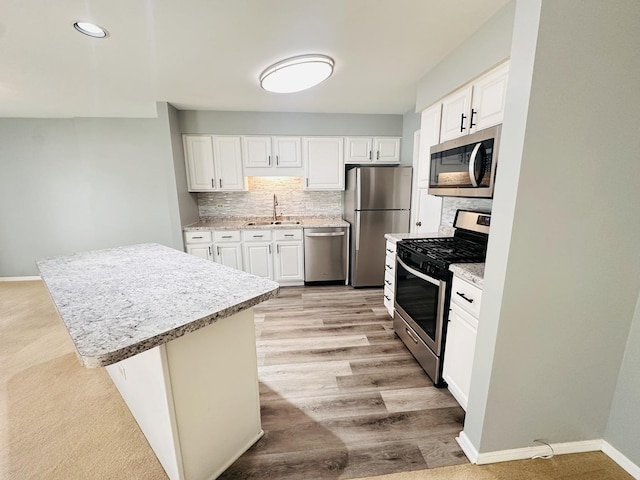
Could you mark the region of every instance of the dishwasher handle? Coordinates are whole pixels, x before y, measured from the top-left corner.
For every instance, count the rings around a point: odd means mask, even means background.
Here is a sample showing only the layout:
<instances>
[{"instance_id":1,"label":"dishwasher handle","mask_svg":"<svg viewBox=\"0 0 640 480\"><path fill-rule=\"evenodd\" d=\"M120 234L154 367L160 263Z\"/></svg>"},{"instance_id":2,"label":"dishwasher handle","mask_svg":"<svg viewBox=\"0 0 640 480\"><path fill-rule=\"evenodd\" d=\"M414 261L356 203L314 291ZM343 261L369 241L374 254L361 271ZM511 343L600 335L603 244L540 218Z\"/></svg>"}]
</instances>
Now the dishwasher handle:
<instances>
[{"instance_id":1,"label":"dishwasher handle","mask_svg":"<svg viewBox=\"0 0 640 480\"><path fill-rule=\"evenodd\" d=\"M346 232L329 232L325 233L305 233L306 238L307 237L327 237L344 236Z\"/></svg>"}]
</instances>

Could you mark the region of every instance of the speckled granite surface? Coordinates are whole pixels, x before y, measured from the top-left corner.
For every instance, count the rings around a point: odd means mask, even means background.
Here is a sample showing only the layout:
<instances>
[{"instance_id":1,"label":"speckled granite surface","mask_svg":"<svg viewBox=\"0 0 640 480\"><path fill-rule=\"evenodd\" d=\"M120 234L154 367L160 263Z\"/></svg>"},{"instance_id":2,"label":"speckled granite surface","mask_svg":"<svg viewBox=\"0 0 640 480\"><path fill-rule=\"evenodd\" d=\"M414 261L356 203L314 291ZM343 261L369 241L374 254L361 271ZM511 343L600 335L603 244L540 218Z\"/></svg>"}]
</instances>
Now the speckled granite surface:
<instances>
[{"instance_id":1,"label":"speckled granite surface","mask_svg":"<svg viewBox=\"0 0 640 480\"><path fill-rule=\"evenodd\" d=\"M457 276L481 288L483 284L485 263L468 263L466 264L454 264L450 265L449 270L453 272Z\"/></svg>"},{"instance_id":2,"label":"speckled granite surface","mask_svg":"<svg viewBox=\"0 0 640 480\"><path fill-rule=\"evenodd\" d=\"M75 346L81 362L86 367L106 366L167 342L248 308L278 294L278 284L270 280L255 276L157 244L143 244L81 253L68 256L37 260L37 266Z\"/></svg>"},{"instance_id":3,"label":"speckled granite surface","mask_svg":"<svg viewBox=\"0 0 640 480\"><path fill-rule=\"evenodd\" d=\"M385 234L385 238L393 243L396 243L404 239L421 238L431 238L448 237L453 236L455 228L451 227L445 226L440 226L439 232L425 233L389 233Z\"/></svg>"},{"instance_id":4,"label":"speckled granite surface","mask_svg":"<svg viewBox=\"0 0 640 480\"><path fill-rule=\"evenodd\" d=\"M232 218L213 218L197 222L183 227L183 231L218 230L266 229L280 229L324 227L349 227L349 223L340 218L330 217L300 217L293 219L301 222L297 224L261 225L247 226L247 222L266 221L272 220L267 218L242 217Z\"/></svg>"}]
</instances>

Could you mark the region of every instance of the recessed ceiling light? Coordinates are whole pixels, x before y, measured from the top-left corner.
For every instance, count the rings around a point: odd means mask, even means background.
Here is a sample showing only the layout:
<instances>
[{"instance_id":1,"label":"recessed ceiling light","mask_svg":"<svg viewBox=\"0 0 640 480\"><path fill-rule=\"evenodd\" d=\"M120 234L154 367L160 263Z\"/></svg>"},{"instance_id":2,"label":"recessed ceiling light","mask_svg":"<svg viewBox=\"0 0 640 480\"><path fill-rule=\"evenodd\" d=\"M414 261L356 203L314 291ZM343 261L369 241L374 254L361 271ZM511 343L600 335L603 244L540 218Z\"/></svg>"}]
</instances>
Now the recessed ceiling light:
<instances>
[{"instance_id":1,"label":"recessed ceiling light","mask_svg":"<svg viewBox=\"0 0 640 480\"><path fill-rule=\"evenodd\" d=\"M74 28L78 31L86 35L97 38L104 38L108 36L108 32L103 28L93 23L87 22L78 21L73 24Z\"/></svg>"},{"instance_id":2,"label":"recessed ceiling light","mask_svg":"<svg viewBox=\"0 0 640 480\"><path fill-rule=\"evenodd\" d=\"M334 65L334 60L328 56L317 54L310 54L289 58L274 64L263 71L259 78L261 87L268 91L278 93L291 93L301 91L314 86L325 80L332 74Z\"/></svg>"}]
</instances>

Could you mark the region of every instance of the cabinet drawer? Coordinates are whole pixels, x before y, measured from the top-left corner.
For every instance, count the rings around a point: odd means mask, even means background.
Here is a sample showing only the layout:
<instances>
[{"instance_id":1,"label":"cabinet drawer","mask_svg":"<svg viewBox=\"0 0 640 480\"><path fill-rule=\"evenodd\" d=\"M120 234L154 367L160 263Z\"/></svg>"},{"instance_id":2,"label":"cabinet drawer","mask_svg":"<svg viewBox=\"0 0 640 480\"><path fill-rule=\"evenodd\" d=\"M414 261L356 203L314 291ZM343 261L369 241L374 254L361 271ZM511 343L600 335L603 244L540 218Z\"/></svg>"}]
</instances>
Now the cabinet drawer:
<instances>
[{"instance_id":1,"label":"cabinet drawer","mask_svg":"<svg viewBox=\"0 0 640 480\"><path fill-rule=\"evenodd\" d=\"M274 232L275 236L275 240L281 241L285 241L302 240L302 229L291 229L289 230L275 230Z\"/></svg>"},{"instance_id":2,"label":"cabinet drawer","mask_svg":"<svg viewBox=\"0 0 640 480\"><path fill-rule=\"evenodd\" d=\"M452 283L451 301L472 315L478 318L481 304L482 290L476 286L454 275Z\"/></svg>"},{"instance_id":3,"label":"cabinet drawer","mask_svg":"<svg viewBox=\"0 0 640 480\"><path fill-rule=\"evenodd\" d=\"M185 237L185 243L212 243L212 238L211 231L188 231L184 233Z\"/></svg>"},{"instance_id":4,"label":"cabinet drawer","mask_svg":"<svg viewBox=\"0 0 640 480\"><path fill-rule=\"evenodd\" d=\"M395 255L397 247L397 244L391 241L387 241L386 243L385 250L387 255Z\"/></svg>"},{"instance_id":5,"label":"cabinet drawer","mask_svg":"<svg viewBox=\"0 0 640 480\"><path fill-rule=\"evenodd\" d=\"M214 242L218 243L231 242L241 242L241 236L240 231L223 230L221 231L214 231Z\"/></svg>"},{"instance_id":6,"label":"cabinet drawer","mask_svg":"<svg viewBox=\"0 0 640 480\"><path fill-rule=\"evenodd\" d=\"M393 278L395 278L396 254L395 256L395 252L394 254L387 254L385 258L385 273L390 273Z\"/></svg>"},{"instance_id":7,"label":"cabinet drawer","mask_svg":"<svg viewBox=\"0 0 640 480\"><path fill-rule=\"evenodd\" d=\"M272 230L255 230L246 230L242 232L243 241L248 242L258 242L271 241L272 237Z\"/></svg>"},{"instance_id":8,"label":"cabinet drawer","mask_svg":"<svg viewBox=\"0 0 640 480\"><path fill-rule=\"evenodd\" d=\"M389 313L390 316L393 317L394 307L394 297L393 293L390 289L385 286L384 291L384 295L383 299L384 305Z\"/></svg>"},{"instance_id":9,"label":"cabinet drawer","mask_svg":"<svg viewBox=\"0 0 640 480\"><path fill-rule=\"evenodd\" d=\"M388 269L385 268L384 283L384 288L390 290L393 294L394 288L394 284L395 280L394 276L390 273Z\"/></svg>"}]
</instances>

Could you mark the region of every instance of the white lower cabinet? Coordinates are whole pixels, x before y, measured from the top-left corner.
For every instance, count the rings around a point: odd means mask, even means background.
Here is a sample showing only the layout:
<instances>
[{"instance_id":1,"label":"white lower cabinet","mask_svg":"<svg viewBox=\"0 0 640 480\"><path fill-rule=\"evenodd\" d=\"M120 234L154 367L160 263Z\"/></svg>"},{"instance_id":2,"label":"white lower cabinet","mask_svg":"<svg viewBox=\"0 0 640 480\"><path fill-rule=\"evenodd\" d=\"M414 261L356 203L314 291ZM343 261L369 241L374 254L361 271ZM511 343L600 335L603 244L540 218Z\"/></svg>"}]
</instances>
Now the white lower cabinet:
<instances>
[{"instance_id":1,"label":"white lower cabinet","mask_svg":"<svg viewBox=\"0 0 640 480\"><path fill-rule=\"evenodd\" d=\"M275 243L274 274L275 272L274 280L282 284L291 285L300 285L304 283L304 252L302 234L302 229L290 230L274 230Z\"/></svg>"},{"instance_id":2,"label":"white lower cabinet","mask_svg":"<svg viewBox=\"0 0 640 480\"><path fill-rule=\"evenodd\" d=\"M192 255L209 260L212 260L212 236L210 231L192 231L190 232L185 232L185 248L186 252Z\"/></svg>"},{"instance_id":3,"label":"white lower cabinet","mask_svg":"<svg viewBox=\"0 0 640 480\"><path fill-rule=\"evenodd\" d=\"M479 288L459 278L454 276L452 284L451 301L446 341L445 355L443 369L443 378L447 382L449 390L466 412L470 387L478 324L478 316L482 292Z\"/></svg>"},{"instance_id":4,"label":"white lower cabinet","mask_svg":"<svg viewBox=\"0 0 640 480\"><path fill-rule=\"evenodd\" d=\"M242 232L243 244L243 256L245 271L257 276L273 279L273 266L271 234L271 230L250 230Z\"/></svg>"},{"instance_id":5,"label":"white lower cabinet","mask_svg":"<svg viewBox=\"0 0 640 480\"><path fill-rule=\"evenodd\" d=\"M213 234L214 245L213 247L214 261L238 270L243 270L243 261L241 237L240 231L214 231Z\"/></svg>"},{"instance_id":6,"label":"white lower cabinet","mask_svg":"<svg viewBox=\"0 0 640 480\"><path fill-rule=\"evenodd\" d=\"M385 268L383 300L385 306L390 316L393 318L394 314L395 275L396 255L396 243L388 240L386 243L386 247Z\"/></svg>"}]
</instances>

